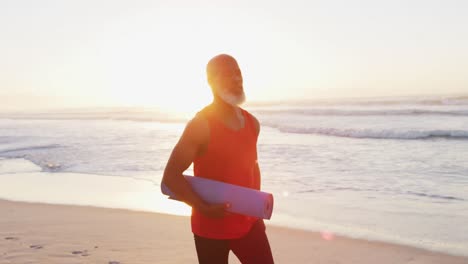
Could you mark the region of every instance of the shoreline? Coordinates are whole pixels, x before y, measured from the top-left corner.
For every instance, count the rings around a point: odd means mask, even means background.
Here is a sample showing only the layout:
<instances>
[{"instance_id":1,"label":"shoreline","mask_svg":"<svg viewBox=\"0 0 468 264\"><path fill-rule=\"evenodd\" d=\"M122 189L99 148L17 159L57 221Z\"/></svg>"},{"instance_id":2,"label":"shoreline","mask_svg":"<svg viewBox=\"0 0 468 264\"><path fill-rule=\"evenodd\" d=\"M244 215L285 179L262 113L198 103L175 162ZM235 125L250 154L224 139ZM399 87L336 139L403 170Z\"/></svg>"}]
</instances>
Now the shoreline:
<instances>
[{"instance_id":1,"label":"shoreline","mask_svg":"<svg viewBox=\"0 0 468 264\"><path fill-rule=\"evenodd\" d=\"M0 221L0 263L25 263L29 262L50 263L107 263L114 261L121 263L196 263L196 254L190 229L190 221L188 217L124 209L115 209L90 206L64 205L30 202L19 202L0 199L0 211L4 212ZM319 263L450 263L468 263L468 257L458 256L397 244L338 236L331 234L275 226L266 222L268 235L276 263L307 263L311 261ZM230 254L230 263L239 263L236 257Z\"/></svg>"},{"instance_id":2,"label":"shoreline","mask_svg":"<svg viewBox=\"0 0 468 264\"><path fill-rule=\"evenodd\" d=\"M43 171L39 166L24 158L0 158L0 199L35 204L45 204L65 206L83 206L91 208L125 210L137 213L145 212L150 213L159 213L165 215L190 215L190 208L183 203L171 200L160 193L159 186L154 181L142 180L129 177L68 172L53 172ZM295 217L287 213L289 209L288 204L282 203L279 196L275 204L276 212L270 221L265 221L268 226L301 232L310 232L325 238L340 237L372 242L385 243L456 256L468 257L465 247L466 243L463 239L458 243L443 243L443 237L439 240L416 240L404 231L405 229L396 229L398 233L379 233L366 229L366 225L360 226L342 225L332 220L315 218L312 214L309 218ZM318 214L322 207L328 208L326 203L322 203L313 208L307 207ZM310 206L306 203L300 204L294 205L297 210L304 206ZM339 212L346 215L346 211ZM373 215L367 215L368 219ZM406 223L410 220L405 218ZM444 231L440 228L439 233Z\"/></svg>"},{"instance_id":3,"label":"shoreline","mask_svg":"<svg viewBox=\"0 0 468 264\"><path fill-rule=\"evenodd\" d=\"M190 215L190 208L183 203L171 200L160 193L158 186L149 182L127 177L112 176L66 172L52 172L42 171L40 167L25 159L0 159L0 198L11 201L68 206L82 206L94 208L106 208L136 212L159 213L165 215ZM337 236L374 242L380 242L410 247L445 254L468 257L468 253L464 249L465 242L459 243L429 243L433 241L415 240L401 232L392 236L392 233L372 233L365 229L361 229L357 226L347 228L336 223L310 218L306 219L294 217L282 212L281 205L277 199L276 212L270 221L265 221L267 225L302 232L310 232L327 236Z\"/></svg>"}]
</instances>

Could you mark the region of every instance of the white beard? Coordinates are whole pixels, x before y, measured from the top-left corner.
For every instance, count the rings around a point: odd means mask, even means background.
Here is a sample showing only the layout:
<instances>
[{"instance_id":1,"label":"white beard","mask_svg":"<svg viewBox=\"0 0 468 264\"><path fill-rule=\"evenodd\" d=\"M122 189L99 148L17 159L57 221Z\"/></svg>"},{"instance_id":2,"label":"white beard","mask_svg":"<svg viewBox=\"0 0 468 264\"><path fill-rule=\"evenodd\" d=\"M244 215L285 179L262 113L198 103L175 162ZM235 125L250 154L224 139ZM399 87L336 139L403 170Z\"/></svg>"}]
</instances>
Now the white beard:
<instances>
[{"instance_id":1,"label":"white beard","mask_svg":"<svg viewBox=\"0 0 468 264\"><path fill-rule=\"evenodd\" d=\"M226 90L221 89L218 93L218 96L225 102L233 106L238 106L244 103L246 98L245 95L245 94L242 90L242 94L238 95L235 95L225 91Z\"/></svg>"}]
</instances>

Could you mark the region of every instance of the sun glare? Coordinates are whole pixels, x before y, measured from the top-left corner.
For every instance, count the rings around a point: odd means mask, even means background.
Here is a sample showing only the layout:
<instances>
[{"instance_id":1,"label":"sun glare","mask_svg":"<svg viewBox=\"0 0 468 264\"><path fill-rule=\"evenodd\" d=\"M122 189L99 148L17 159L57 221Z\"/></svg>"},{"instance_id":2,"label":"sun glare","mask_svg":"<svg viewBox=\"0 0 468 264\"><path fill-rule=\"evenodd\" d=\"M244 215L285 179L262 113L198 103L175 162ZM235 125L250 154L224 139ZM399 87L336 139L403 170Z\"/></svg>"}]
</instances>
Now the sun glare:
<instances>
[{"instance_id":1,"label":"sun glare","mask_svg":"<svg viewBox=\"0 0 468 264\"><path fill-rule=\"evenodd\" d=\"M184 203L178 201L168 200L161 205L162 213L173 214L171 215L190 216L191 214L191 207L190 207Z\"/></svg>"},{"instance_id":2,"label":"sun glare","mask_svg":"<svg viewBox=\"0 0 468 264\"><path fill-rule=\"evenodd\" d=\"M119 80L112 84L112 89L111 93L114 101L120 105L134 107L155 107L172 113L186 116L191 115L202 107L210 102L212 98L211 92L205 80L204 71L204 65L200 62L188 57L186 63L192 67L185 66L180 68L168 67L164 69L154 69L160 66L148 63L139 69L121 68L115 68L113 72L114 80ZM171 64L170 58L166 58L165 63L161 60L158 64ZM152 68L154 72L142 69ZM138 64L144 64L143 60Z\"/></svg>"},{"instance_id":3,"label":"sun glare","mask_svg":"<svg viewBox=\"0 0 468 264\"><path fill-rule=\"evenodd\" d=\"M147 54L149 49L142 49L142 51L132 50L132 56L122 55L119 62L112 65L109 71L110 89L110 93L116 103L120 105L142 107L154 107L163 109L173 113L187 115L191 115L212 100L211 91L206 81L205 72L205 66L207 62L214 54L207 49L200 43L200 47L195 47L195 50L204 51L200 53L192 53L188 51L182 52L177 52L177 57L174 56L178 48L163 47L151 54ZM161 50L167 50L166 54L161 52Z\"/></svg>"},{"instance_id":4,"label":"sun glare","mask_svg":"<svg viewBox=\"0 0 468 264\"><path fill-rule=\"evenodd\" d=\"M121 106L122 105L132 107L142 107L157 108L170 113L179 115L186 117L193 115L197 111L210 102L212 96L208 93L202 91L210 89L206 87L197 87L188 81L188 82L177 87L171 87L163 83L158 86L162 88L131 89L131 90L123 88L117 91L114 91L114 96Z\"/></svg>"},{"instance_id":5,"label":"sun glare","mask_svg":"<svg viewBox=\"0 0 468 264\"><path fill-rule=\"evenodd\" d=\"M162 108L178 114L191 115L212 100L211 92L206 81L205 70L206 63L214 56L223 53L230 53L238 59L241 67L245 64L250 64L246 60L250 59L256 54L248 54L255 51L240 42L220 25L218 25L209 19L198 18L193 20L193 24L189 27L180 21L174 21L172 14L161 14L158 19L165 22L163 27L158 27L153 24L144 24L142 30L133 32L122 41L109 43L104 59L108 76L110 93L114 102L120 105ZM189 18L193 15L187 11L186 17Z\"/></svg>"}]
</instances>

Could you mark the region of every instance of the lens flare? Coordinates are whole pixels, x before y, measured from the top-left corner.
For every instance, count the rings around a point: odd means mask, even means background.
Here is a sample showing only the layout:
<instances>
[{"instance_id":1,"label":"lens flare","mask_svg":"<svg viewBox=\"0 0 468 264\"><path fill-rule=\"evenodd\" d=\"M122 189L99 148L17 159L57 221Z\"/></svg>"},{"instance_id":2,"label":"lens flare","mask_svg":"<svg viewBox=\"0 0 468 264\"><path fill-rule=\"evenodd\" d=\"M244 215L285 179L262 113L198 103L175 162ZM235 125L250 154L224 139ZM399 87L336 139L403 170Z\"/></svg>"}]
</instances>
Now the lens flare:
<instances>
[{"instance_id":1,"label":"lens flare","mask_svg":"<svg viewBox=\"0 0 468 264\"><path fill-rule=\"evenodd\" d=\"M329 241L334 240L335 236L332 232L324 231L323 230L320 234L322 238L323 239L327 241Z\"/></svg>"}]
</instances>

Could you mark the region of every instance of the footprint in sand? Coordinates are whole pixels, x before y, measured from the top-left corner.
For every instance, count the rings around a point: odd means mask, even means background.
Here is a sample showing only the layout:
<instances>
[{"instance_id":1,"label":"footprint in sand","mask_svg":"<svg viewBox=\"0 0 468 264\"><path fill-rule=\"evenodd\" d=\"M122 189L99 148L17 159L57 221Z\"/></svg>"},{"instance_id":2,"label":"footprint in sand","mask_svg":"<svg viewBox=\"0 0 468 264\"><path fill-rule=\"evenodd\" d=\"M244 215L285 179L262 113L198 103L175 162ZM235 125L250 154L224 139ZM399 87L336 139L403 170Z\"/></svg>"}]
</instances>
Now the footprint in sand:
<instances>
[{"instance_id":1,"label":"footprint in sand","mask_svg":"<svg viewBox=\"0 0 468 264\"><path fill-rule=\"evenodd\" d=\"M40 245L30 245L30 248L37 249L41 249L44 247Z\"/></svg>"},{"instance_id":2,"label":"footprint in sand","mask_svg":"<svg viewBox=\"0 0 468 264\"><path fill-rule=\"evenodd\" d=\"M89 254L87 250L80 251L78 250L76 251L72 251L72 254L77 255L85 256L89 256Z\"/></svg>"},{"instance_id":3,"label":"footprint in sand","mask_svg":"<svg viewBox=\"0 0 468 264\"><path fill-rule=\"evenodd\" d=\"M20 238L16 237L6 237L3 239L8 240L17 240Z\"/></svg>"}]
</instances>

